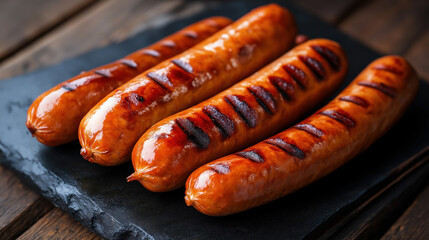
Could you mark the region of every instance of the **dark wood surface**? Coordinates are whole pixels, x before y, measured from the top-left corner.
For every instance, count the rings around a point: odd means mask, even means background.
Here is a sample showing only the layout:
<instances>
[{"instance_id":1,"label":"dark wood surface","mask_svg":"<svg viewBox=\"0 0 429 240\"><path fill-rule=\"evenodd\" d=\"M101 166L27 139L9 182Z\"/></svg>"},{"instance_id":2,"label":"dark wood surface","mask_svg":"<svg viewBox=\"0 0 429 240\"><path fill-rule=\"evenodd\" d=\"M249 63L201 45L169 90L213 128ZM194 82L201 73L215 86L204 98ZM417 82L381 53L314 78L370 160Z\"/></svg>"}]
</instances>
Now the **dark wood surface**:
<instances>
[{"instance_id":1,"label":"dark wood surface","mask_svg":"<svg viewBox=\"0 0 429 240\"><path fill-rule=\"evenodd\" d=\"M123 40L157 23L194 14L220 2L173 0L175 1L137 0L118 1L114 0L79 0L73 1L59 0L18 0L14 1L0 0L0 21L3 27L0 33L0 80L52 65L92 49ZM398 54L406 57L416 68L421 78L429 82L429 62L427 58L429 51L429 2L424 0L377 0L369 1L347 0L343 1L335 0L320 1L316 0L293 0L297 5L336 26L343 31L382 54ZM429 239L429 217L429 189L426 177L418 175L417 170L399 184L380 194L379 202L391 198L391 205L379 204L375 201L368 205L366 210L345 225L340 233L344 238L381 237L385 239ZM19 236L22 239L98 239L99 237L75 221L35 192L22 185L17 177L8 170L0 166L1 193L0 198L0 239L13 239ZM410 186L406 185L411 180Z\"/></svg>"}]
</instances>

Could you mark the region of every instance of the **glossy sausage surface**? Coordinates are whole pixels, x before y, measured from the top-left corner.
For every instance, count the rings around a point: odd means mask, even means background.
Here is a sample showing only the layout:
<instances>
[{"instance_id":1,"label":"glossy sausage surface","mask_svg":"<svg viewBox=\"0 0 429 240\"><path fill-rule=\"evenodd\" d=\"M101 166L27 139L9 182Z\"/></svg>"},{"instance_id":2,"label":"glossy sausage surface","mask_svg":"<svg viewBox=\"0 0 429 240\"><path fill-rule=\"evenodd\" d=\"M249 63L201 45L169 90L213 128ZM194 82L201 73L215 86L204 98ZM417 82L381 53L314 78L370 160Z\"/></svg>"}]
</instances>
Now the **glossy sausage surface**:
<instances>
[{"instance_id":1,"label":"glossy sausage surface","mask_svg":"<svg viewBox=\"0 0 429 240\"><path fill-rule=\"evenodd\" d=\"M275 4L272 4L257 8L203 42L179 55L162 63L140 75L113 92L96 105L82 120L79 130L79 139L82 146L81 154L86 160L107 166L118 165L130 159L132 148L146 130L161 119L210 97L244 78L282 54L293 45L297 31L294 19L289 11Z\"/></svg>"},{"instance_id":2,"label":"glossy sausage surface","mask_svg":"<svg viewBox=\"0 0 429 240\"><path fill-rule=\"evenodd\" d=\"M137 51L115 62L82 73L77 76L58 85L39 96L32 104L29 109L26 124L31 133L41 142L47 145L52 146L60 145L77 139L78 135L78 127L80 122L86 113L98 102L109 93L118 87L144 71L169 58L195 45L231 23L230 19L222 17L211 17L189 26L163 39L152 45Z\"/></svg>"},{"instance_id":3,"label":"glossy sausage surface","mask_svg":"<svg viewBox=\"0 0 429 240\"><path fill-rule=\"evenodd\" d=\"M261 205L281 197L313 182L328 174L367 148L393 125L404 112L416 94L418 86L418 80L415 72L405 59L397 56L387 56L374 61L338 96L327 105L308 118L291 128L255 145L235 154L226 156L203 166L193 172L187 180L185 200L188 206L193 206L199 211L208 215L219 216L231 214Z\"/></svg>"},{"instance_id":4,"label":"glossy sausage surface","mask_svg":"<svg viewBox=\"0 0 429 240\"><path fill-rule=\"evenodd\" d=\"M336 89L345 77L348 65L345 54L337 43L326 39L314 39L306 42L296 47L272 63L246 79L206 101L162 120L147 131L135 146L132 155L132 160L135 171L127 180L138 180L148 189L152 191L168 191L183 186L190 173L202 165L218 158L234 152L256 143L280 131L296 121L313 108Z\"/></svg>"}]
</instances>

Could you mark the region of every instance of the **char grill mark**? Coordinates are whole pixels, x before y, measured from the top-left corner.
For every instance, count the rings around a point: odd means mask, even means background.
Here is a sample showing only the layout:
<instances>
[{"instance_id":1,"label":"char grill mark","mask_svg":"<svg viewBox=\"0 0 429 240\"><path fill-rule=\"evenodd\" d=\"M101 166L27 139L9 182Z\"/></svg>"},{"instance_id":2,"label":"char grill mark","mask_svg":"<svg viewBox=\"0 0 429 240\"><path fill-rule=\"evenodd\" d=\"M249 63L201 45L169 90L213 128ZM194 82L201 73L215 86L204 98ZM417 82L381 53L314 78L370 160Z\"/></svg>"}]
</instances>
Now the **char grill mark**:
<instances>
[{"instance_id":1,"label":"char grill mark","mask_svg":"<svg viewBox=\"0 0 429 240\"><path fill-rule=\"evenodd\" d=\"M74 91L76 88L76 86L70 83L66 83L60 87L68 91Z\"/></svg>"},{"instance_id":2,"label":"char grill mark","mask_svg":"<svg viewBox=\"0 0 429 240\"><path fill-rule=\"evenodd\" d=\"M321 80L325 78L326 76L326 71L322 64L317 60L313 58L306 56L299 56L299 58L306 66L310 68L310 69L317 78L319 80Z\"/></svg>"},{"instance_id":3,"label":"char grill mark","mask_svg":"<svg viewBox=\"0 0 429 240\"><path fill-rule=\"evenodd\" d=\"M255 97L259 105L263 108L266 113L272 114L276 112L276 104L274 99L270 92L269 92L264 88L260 86L250 86L248 89L251 94Z\"/></svg>"},{"instance_id":4,"label":"char grill mark","mask_svg":"<svg viewBox=\"0 0 429 240\"><path fill-rule=\"evenodd\" d=\"M305 89L305 88L307 81L307 77L305 73L299 68L291 64L288 64L283 66L283 69L288 73L301 89Z\"/></svg>"},{"instance_id":5,"label":"char grill mark","mask_svg":"<svg viewBox=\"0 0 429 240\"><path fill-rule=\"evenodd\" d=\"M216 107L209 105L203 107L203 111L212 121L222 134L223 136L228 137L232 135L234 133L235 129L234 122L227 116L221 113Z\"/></svg>"},{"instance_id":6,"label":"char grill mark","mask_svg":"<svg viewBox=\"0 0 429 240\"><path fill-rule=\"evenodd\" d=\"M161 56L161 55L158 51L151 49L146 49L142 51L142 54L154 57L158 57L157 58Z\"/></svg>"},{"instance_id":7,"label":"char grill mark","mask_svg":"<svg viewBox=\"0 0 429 240\"><path fill-rule=\"evenodd\" d=\"M107 78L112 77L112 76L111 72L107 69L101 69L94 71L94 73Z\"/></svg>"},{"instance_id":8,"label":"char grill mark","mask_svg":"<svg viewBox=\"0 0 429 240\"><path fill-rule=\"evenodd\" d=\"M136 105L136 107L139 103L143 103L145 101L143 97L135 93L129 93L131 94L125 97L124 98L121 103L124 108L131 110L132 105Z\"/></svg>"},{"instance_id":9,"label":"char grill mark","mask_svg":"<svg viewBox=\"0 0 429 240\"><path fill-rule=\"evenodd\" d=\"M189 73L192 73L193 71L193 67L189 64L188 63L183 61L179 59L175 59L171 61L171 62L185 71Z\"/></svg>"},{"instance_id":10,"label":"char grill mark","mask_svg":"<svg viewBox=\"0 0 429 240\"><path fill-rule=\"evenodd\" d=\"M362 98L357 96L350 95L348 96L339 97L341 98L338 100L350 102L360 106L366 108L370 105L369 104L366 100Z\"/></svg>"},{"instance_id":11,"label":"char grill mark","mask_svg":"<svg viewBox=\"0 0 429 240\"><path fill-rule=\"evenodd\" d=\"M256 127L257 123L257 116L255 111L251 108L249 106L245 101L240 100L238 96L232 95L227 95L224 99L227 103L233 107L233 108L248 126L252 128Z\"/></svg>"},{"instance_id":12,"label":"char grill mark","mask_svg":"<svg viewBox=\"0 0 429 240\"><path fill-rule=\"evenodd\" d=\"M396 75L402 75L403 73L403 71L402 71L396 67L394 66L382 64L378 65L377 65L372 68L376 70L386 71L392 73Z\"/></svg>"},{"instance_id":13,"label":"char grill mark","mask_svg":"<svg viewBox=\"0 0 429 240\"><path fill-rule=\"evenodd\" d=\"M395 89L382 83L372 82L370 82L363 81L358 83L358 85L359 85L372 88L377 90L389 96L390 97L394 98L396 97L396 93Z\"/></svg>"},{"instance_id":14,"label":"char grill mark","mask_svg":"<svg viewBox=\"0 0 429 240\"><path fill-rule=\"evenodd\" d=\"M332 51L329 48L317 45L314 45L310 47L314 50L324 58L335 71L339 71L341 67L341 65L340 58Z\"/></svg>"},{"instance_id":15,"label":"char grill mark","mask_svg":"<svg viewBox=\"0 0 429 240\"><path fill-rule=\"evenodd\" d=\"M219 174L220 174L224 175L229 173L230 171L229 166L224 164L218 163L214 163L216 164L211 164L210 163L209 168L212 170Z\"/></svg>"},{"instance_id":16,"label":"char grill mark","mask_svg":"<svg viewBox=\"0 0 429 240\"><path fill-rule=\"evenodd\" d=\"M296 129L298 129L306 132L310 134L319 138L320 138L324 135L323 131L322 131L314 126L310 124L299 124L293 127Z\"/></svg>"},{"instance_id":17,"label":"char grill mark","mask_svg":"<svg viewBox=\"0 0 429 240\"><path fill-rule=\"evenodd\" d=\"M234 154L244 158L248 159L255 162L260 163L264 162L264 161L263 157L254 150L252 151L241 151Z\"/></svg>"},{"instance_id":18,"label":"char grill mark","mask_svg":"<svg viewBox=\"0 0 429 240\"><path fill-rule=\"evenodd\" d=\"M158 74L154 72L150 72L147 74L147 78L148 77L160 86L165 89L168 90L168 87L173 87L172 83L170 81L167 76Z\"/></svg>"},{"instance_id":19,"label":"char grill mark","mask_svg":"<svg viewBox=\"0 0 429 240\"><path fill-rule=\"evenodd\" d=\"M177 118L175 121L176 123L182 130L192 142L196 144L199 148L206 149L208 148L210 141L210 139L207 133L193 123L191 120L183 118Z\"/></svg>"},{"instance_id":20,"label":"char grill mark","mask_svg":"<svg viewBox=\"0 0 429 240\"><path fill-rule=\"evenodd\" d=\"M137 63L133 60L129 59L122 59L121 58L120 63L132 68L134 68L134 69L138 67Z\"/></svg>"},{"instance_id":21,"label":"char grill mark","mask_svg":"<svg viewBox=\"0 0 429 240\"><path fill-rule=\"evenodd\" d=\"M356 126L356 123L352 118L348 117L345 113L341 113L337 111L331 110L326 110L319 113L320 114L329 117L344 125L348 128L352 128Z\"/></svg>"},{"instance_id":22,"label":"char grill mark","mask_svg":"<svg viewBox=\"0 0 429 240\"><path fill-rule=\"evenodd\" d=\"M177 46L176 45L174 41L170 40L164 40L161 44L161 45L169 48L173 48Z\"/></svg>"},{"instance_id":23,"label":"char grill mark","mask_svg":"<svg viewBox=\"0 0 429 240\"><path fill-rule=\"evenodd\" d=\"M270 76L268 77L271 84L274 85L277 90L286 101L291 101L295 98L294 97L295 90L293 85L288 83L286 80L286 79L280 77L274 76Z\"/></svg>"},{"instance_id":24,"label":"char grill mark","mask_svg":"<svg viewBox=\"0 0 429 240\"><path fill-rule=\"evenodd\" d=\"M300 149L296 146L285 141L279 138L271 138L267 140L266 139L265 143L270 144L279 148L287 153L292 156L300 159L304 159L305 157L305 153Z\"/></svg>"},{"instance_id":25,"label":"char grill mark","mask_svg":"<svg viewBox=\"0 0 429 240\"><path fill-rule=\"evenodd\" d=\"M184 35L190 38L194 39L198 38L198 34L194 31L188 31L184 33Z\"/></svg>"}]
</instances>

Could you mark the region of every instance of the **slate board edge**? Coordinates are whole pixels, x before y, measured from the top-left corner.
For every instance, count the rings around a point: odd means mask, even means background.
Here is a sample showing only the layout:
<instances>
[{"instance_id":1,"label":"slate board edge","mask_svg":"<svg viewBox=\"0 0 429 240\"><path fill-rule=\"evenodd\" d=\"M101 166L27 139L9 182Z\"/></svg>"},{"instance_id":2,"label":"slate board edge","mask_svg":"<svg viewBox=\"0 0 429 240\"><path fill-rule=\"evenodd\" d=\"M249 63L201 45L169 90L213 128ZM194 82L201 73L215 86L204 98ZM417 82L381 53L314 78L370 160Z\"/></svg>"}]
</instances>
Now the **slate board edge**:
<instances>
[{"instance_id":1,"label":"slate board edge","mask_svg":"<svg viewBox=\"0 0 429 240\"><path fill-rule=\"evenodd\" d=\"M406 179L410 178L413 173L421 171L425 171L425 169L429 169L429 145L406 160L395 168L395 172L393 172L384 179L371 188L356 201L350 204L354 206L344 206L341 210L330 217L325 224L320 225L306 236L310 239L328 239L335 238L337 233L341 231L350 222L361 214L366 209L371 207L372 203L379 200L387 192L406 181ZM345 214L341 216L341 212L345 212Z\"/></svg>"},{"instance_id":2,"label":"slate board edge","mask_svg":"<svg viewBox=\"0 0 429 240\"><path fill-rule=\"evenodd\" d=\"M7 147L0 141L0 163L7 168L11 170L28 186L46 198L52 203L69 214L83 225L103 237L109 239L153 239L153 237L139 227L133 224L123 226L123 224L118 221L111 215L101 210L97 204L77 190L71 185L63 183L57 175L45 169L40 163L33 161L27 161L33 163L26 165L33 167L33 168L27 168L32 170L28 171L18 168L23 165L16 163L24 158L16 151L14 151ZM50 182L52 183L50 188L41 188L42 184L37 184L42 180L34 177L34 170L34 165L38 165L40 169L44 169L44 182ZM86 209L73 209L73 202L75 201L84 202L83 206L88 206L87 209L91 209L93 214L91 218L88 218L87 214L82 214ZM74 189L71 194L65 195L59 194L58 188L70 189ZM106 226L105 222L110 222L112 225ZM14 159L14 161L6 161L6 159ZM94 212L93 209L98 209L99 211ZM91 225L86 223L93 223Z\"/></svg>"}]
</instances>

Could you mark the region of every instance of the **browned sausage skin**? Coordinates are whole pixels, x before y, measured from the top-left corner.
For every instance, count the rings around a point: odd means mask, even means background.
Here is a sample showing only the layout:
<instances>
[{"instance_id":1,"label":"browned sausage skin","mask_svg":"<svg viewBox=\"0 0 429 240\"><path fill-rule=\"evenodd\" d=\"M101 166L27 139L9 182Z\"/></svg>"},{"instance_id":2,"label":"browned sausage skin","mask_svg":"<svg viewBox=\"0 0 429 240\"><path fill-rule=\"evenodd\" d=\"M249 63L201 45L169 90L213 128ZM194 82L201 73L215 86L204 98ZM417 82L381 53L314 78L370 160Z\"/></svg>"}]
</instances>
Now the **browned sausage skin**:
<instances>
[{"instance_id":1,"label":"browned sausage skin","mask_svg":"<svg viewBox=\"0 0 429 240\"><path fill-rule=\"evenodd\" d=\"M112 93L99 103L85 116L80 125L79 132L79 139L82 146L81 154L86 160L107 166L118 165L130 159L133 146L147 129L163 118L176 112L191 106L215 94L237 82L273 60L279 56L293 45L297 31L295 22L290 12L274 3L256 9L249 13L203 42L183 53L158 65L135 78Z\"/></svg>"},{"instance_id":2,"label":"browned sausage skin","mask_svg":"<svg viewBox=\"0 0 429 240\"><path fill-rule=\"evenodd\" d=\"M403 58L396 56L387 56L374 61L338 96L327 105L308 118L291 128L266 140L235 154L226 156L203 166L192 173L186 182L186 203L204 214L216 216L228 215L261 205L283 196L311 183L330 173L368 147L388 130L402 114L415 96L418 86L418 80L415 72L409 64Z\"/></svg>"},{"instance_id":3,"label":"browned sausage skin","mask_svg":"<svg viewBox=\"0 0 429 240\"><path fill-rule=\"evenodd\" d=\"M77 139L78 135L78 127L80 122L86 113L99 101L109 93L142 72L166 59L171 57L195 45L231 23L230 19L222 17L211 17L189 26L167 37L152 45L137 51L115 62L82 73L77 76L62 83L49 90L38 97L29 108L26 125L32 134L41 142L47 145L52 146L60 145Z\"/></svg>"},{"instance_id":4,"label":"browned sausage skin","mask_svg":"<svg viewBox=\"0 0 429 240\"><path fill-rule=\"evenodd\" d=\"M132 156L132 160L135 171L127 180L138 180L148 189L152 191L168 191L183 186L190 173L200 166L222 156L229 154L258 142L278 132L296 121L334 91L345 77L347 69L347 61L344 52L336 42L324 39L316 39L301 44L253 75L210 99L195 106L164 119L155 125L144 134L134 148Z\"/></svg>"}]
</instances>

